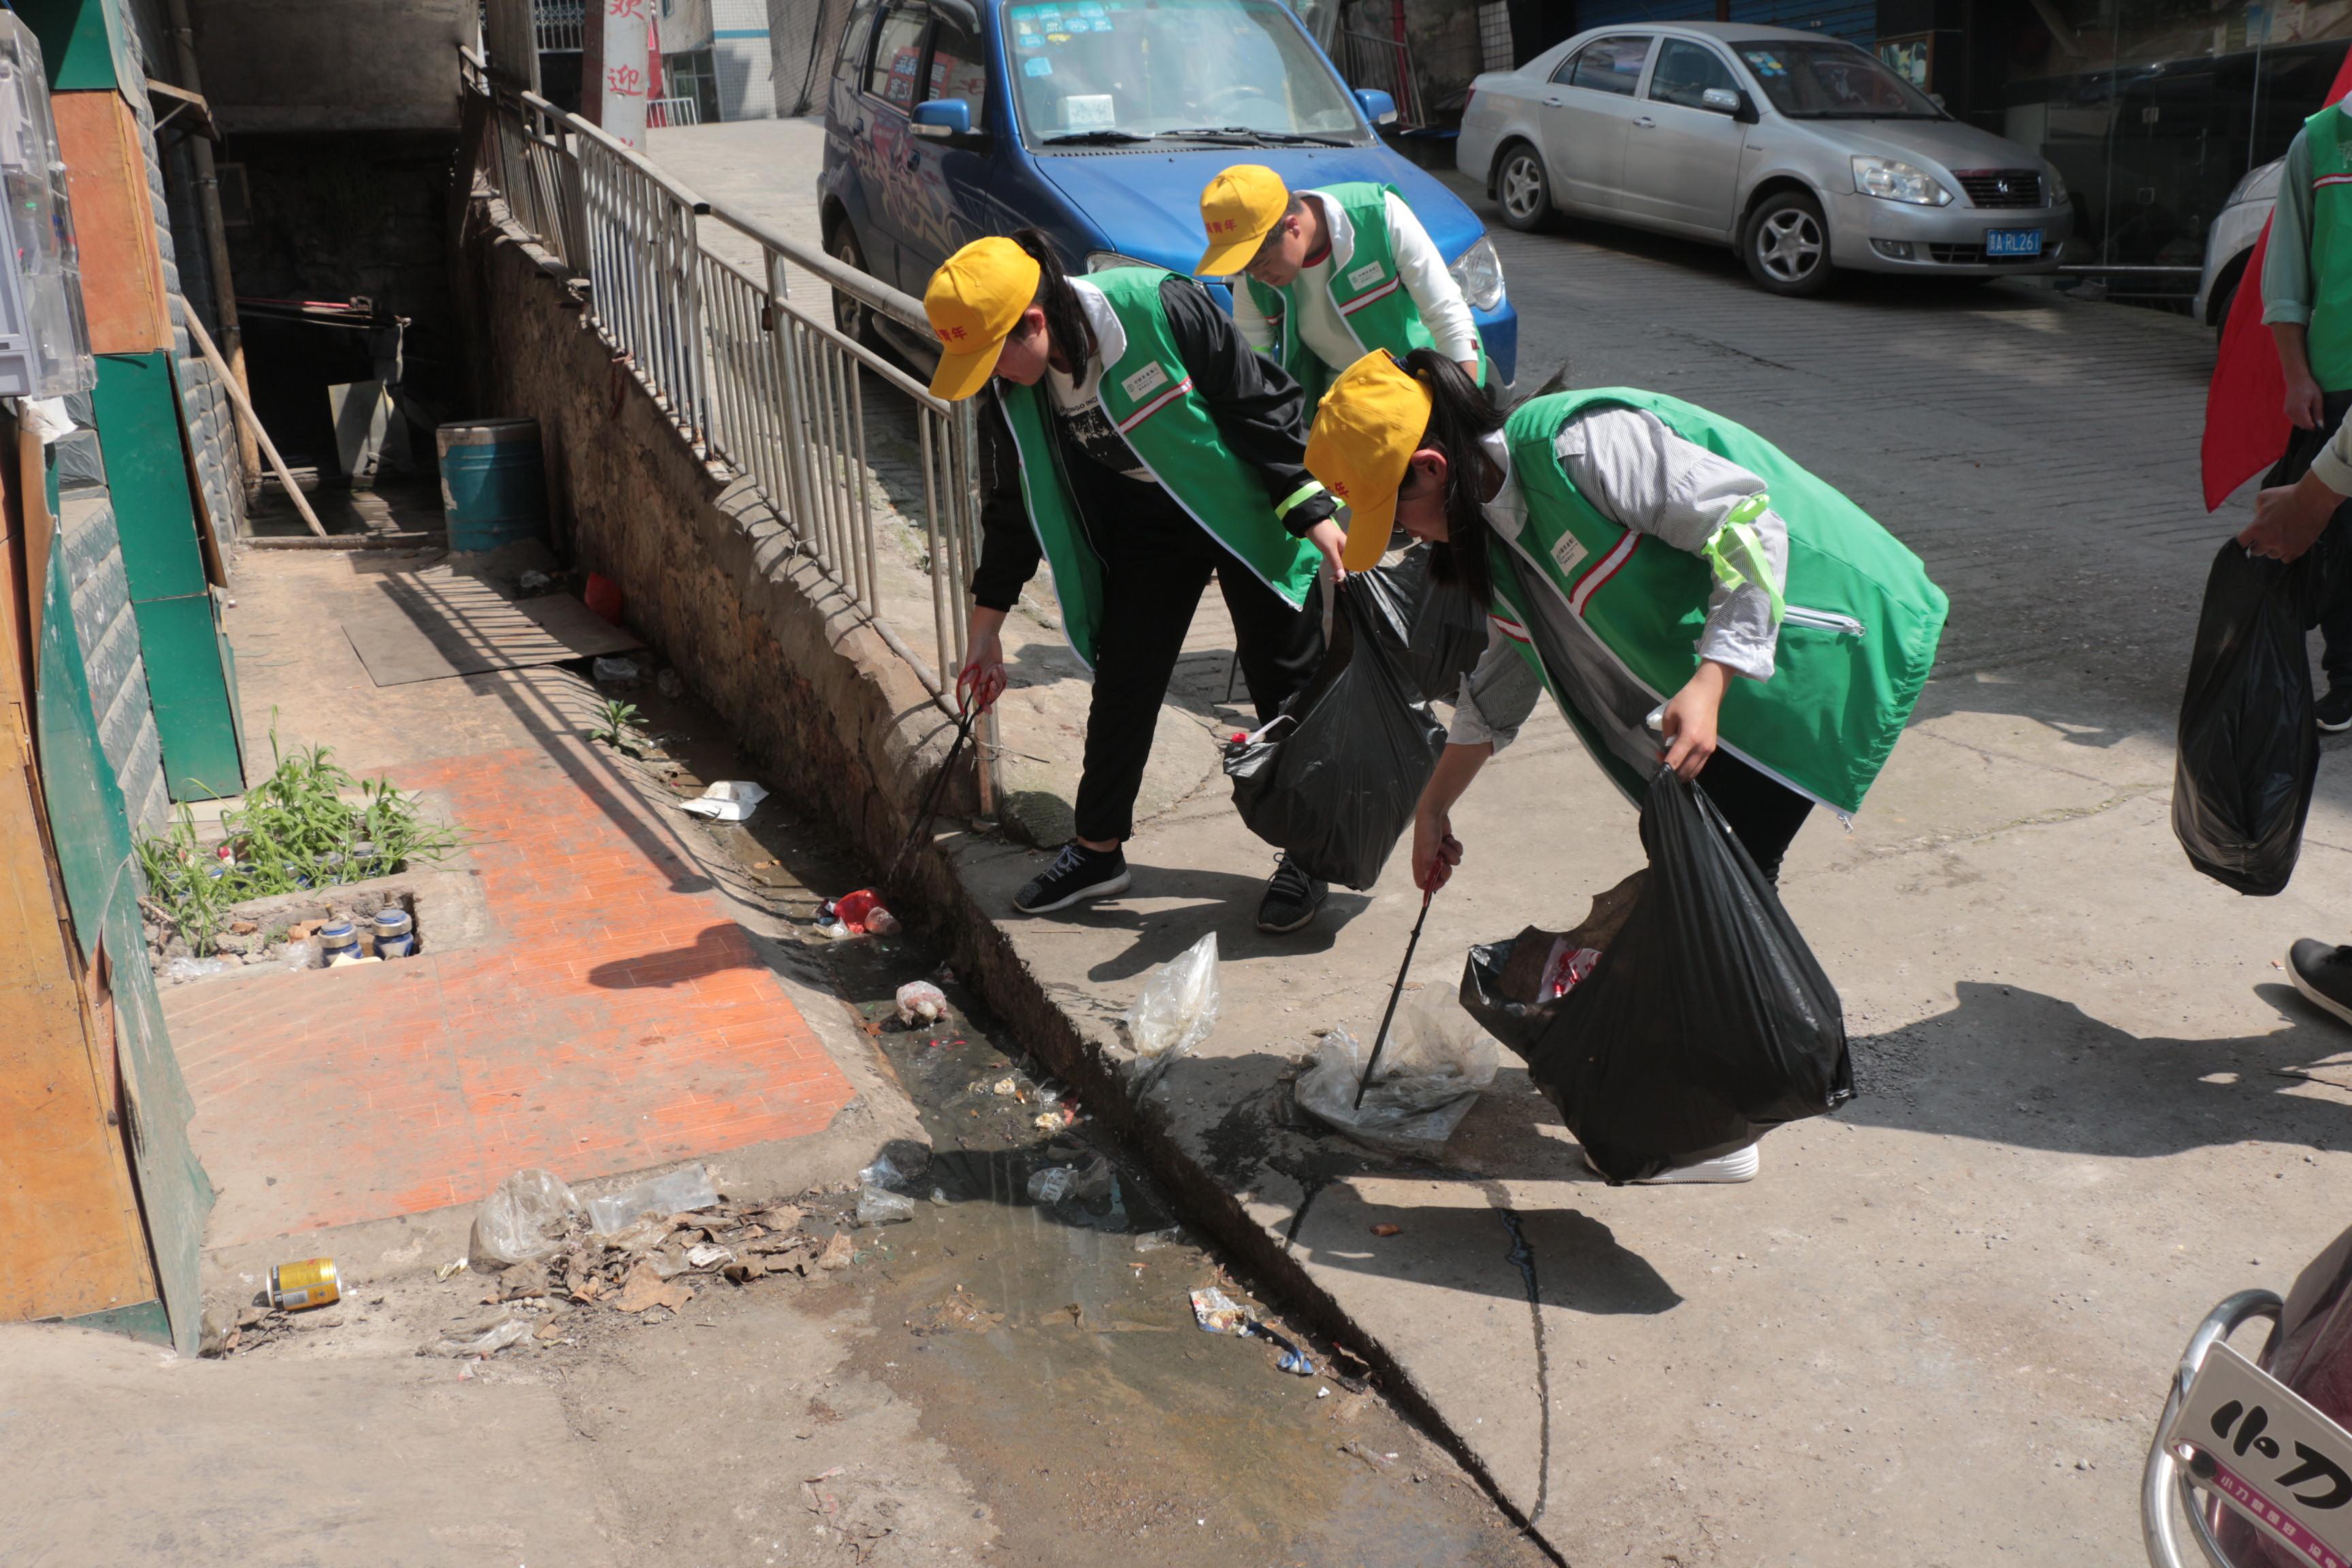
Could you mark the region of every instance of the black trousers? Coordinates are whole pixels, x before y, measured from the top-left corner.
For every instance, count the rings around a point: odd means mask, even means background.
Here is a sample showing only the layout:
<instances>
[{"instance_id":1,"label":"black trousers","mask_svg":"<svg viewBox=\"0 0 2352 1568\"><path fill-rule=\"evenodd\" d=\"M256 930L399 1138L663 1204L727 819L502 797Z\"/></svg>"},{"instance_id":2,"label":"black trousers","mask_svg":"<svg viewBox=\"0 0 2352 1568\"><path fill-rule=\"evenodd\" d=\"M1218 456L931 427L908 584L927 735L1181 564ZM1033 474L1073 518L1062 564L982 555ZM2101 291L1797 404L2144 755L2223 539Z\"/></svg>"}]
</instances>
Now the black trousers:
<instances>
[{"instance_id":1,"label":"black trousers","mask_svg":"<svg viewBox=\"0 0 2352 1568\"><path fill-rule=\"evenodd\" d=\"M2262 482L2264 489L2291 484L2300 480L2352 407L2352 391L2325 394L2321 421L2317 429L2291 428L2286 452ZM2322 668L2329 687L2352 686L2352 595L2339 595L2317 606L2315 623L2322 635ZM2339 508L2328 531L2336 533L2344 528L2347 510Z\"/></svg>"},{"instance_id":2,"label":"black trousers","mask_svg":"<svg viewBox=\"0 0 2352 1568\"><path fill-rule=\"evenodd\" d=\"M1076 835L1096 843L1131 837L1134 808L1164 698L1194 612L1213 572L1234 622L1238 657L1261 722L1271 720L1288 698L1311 679L1323 652L1319 604L1312 594L1304 609L1294 609L1155 486L1120 487L1124 515L1115 520L1088 518L1088 533L1102 559L1103 605L1082 774L1075 807ZM1133 515L1143 508L1157 509L1154 516Z\"/></svg>"},{"instance_id":3,"label":"black trousers","mask_svg":"<svg viewBox=\"0 0 2352 1568\"><path fill-rule=\"evenodd\" d=\"M1725 818L1727 826L1768 879L1776 883L1785 853L1815 803L1718 748L1703 769L1697 781Z\"/></svg>"}]
</instances>

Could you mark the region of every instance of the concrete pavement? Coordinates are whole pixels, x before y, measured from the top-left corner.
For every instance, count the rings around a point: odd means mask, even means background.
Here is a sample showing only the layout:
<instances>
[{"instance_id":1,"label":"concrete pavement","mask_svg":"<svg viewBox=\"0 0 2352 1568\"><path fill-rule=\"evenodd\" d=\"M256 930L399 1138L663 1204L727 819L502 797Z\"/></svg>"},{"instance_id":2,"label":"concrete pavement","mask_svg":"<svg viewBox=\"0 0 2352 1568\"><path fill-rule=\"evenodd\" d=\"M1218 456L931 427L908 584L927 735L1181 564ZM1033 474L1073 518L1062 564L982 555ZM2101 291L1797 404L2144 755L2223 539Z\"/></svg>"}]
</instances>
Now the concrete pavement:
<instances>
[{"instance_id":1,"label":"concrete pavement","mask_svg":"<svg viewBox=\"0 0 2352 1568\"><path fill-rule=\"evenodd\" d=\"M1271 855L1238 825L1214 776L1140 826L1132 895L1067 920L1003 923L1031 981L1108 1061L1126 1054L1115 1020L1155 967L1213 929L1225 956L1219 1029L1156 1090L1144 1113L1292 1269L1291 1281L1387 1363L1543 1538L1572 1563L1883 1564L2137 1563L2137 1469L2172 1363L2193 1321L2232 1289L2284 1284L2342 1225L2352 1128L2352 1037L2295 1000L2274 962L2296 935L2339 933L2352 892L2352 788L2329 759L2294 885L2252 904L2191 873L2168 832L2172 721L2205 565L2233 523L2199 507L2194 456L2210 339L2186 321L2011 285L1928 295L1868 283L1822 301L1772 300L1706 249L1598 231L1497 238L1522 319L1521 389L1565 356L1578 383L1660 386L1743 420L1850 492L1923 555L1954 603L1939 677L1853 831L1817 817L1789 858L1785 899L1845 999L1862 1096L1838 1116L1773 1133L1757 1183L1735 1189L1611 1189L1586 1175L1551 1109L1507 1070L1433 1167L1383 1162L1283 1125L1277 1086L1324 1026L1370 1032L1416 904L1401 861L1369 897L1337 891L1317 928L1285 942L1259 937L1248 919ZM1450 989L1469 942L1571 921L1641 858L1632 814L1549 714L1484 775L1455 817L1469 858L1432 913L1416 975ZM980 838L951 846L980 907L1002 913L1037 854ZM1017 671L1045 704L1070 676L1042 661ZM1048 743L1008 721L1009 747Z\"/></svg>"}]
</instances>

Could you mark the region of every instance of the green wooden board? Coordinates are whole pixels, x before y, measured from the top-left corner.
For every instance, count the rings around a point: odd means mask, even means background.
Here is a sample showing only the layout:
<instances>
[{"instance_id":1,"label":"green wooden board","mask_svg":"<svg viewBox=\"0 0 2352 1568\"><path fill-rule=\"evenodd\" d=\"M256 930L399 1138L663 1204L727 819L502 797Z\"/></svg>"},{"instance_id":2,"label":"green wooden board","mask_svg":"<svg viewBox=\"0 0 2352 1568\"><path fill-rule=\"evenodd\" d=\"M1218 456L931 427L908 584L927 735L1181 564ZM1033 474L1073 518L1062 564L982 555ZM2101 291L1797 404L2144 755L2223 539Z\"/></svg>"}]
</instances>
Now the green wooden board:
<instances>
[{"instance_id":1,"label":"green wooden board","mask_svg":"<svg viewBox=\"0 0 2352 1568\"><path fill-rule=\"evenodd\" d=\"M36 701L41 779L76 935L85 958L101 945L110 956L121 1066L131 1103L129 1120L133 1171L173 1343L185 1355L198 1349L201 1311L199 1253L214 1192L187 1137L194 1108L170 1043L136 901L141 889L125 803L100 742L82 652L74 626L63 538L53 538L45 595Z\"/></svg>"},{"instance_id":2,"label":"green wooden board","mask_svg":"<svg viewBox=\"0 0 2352 1568\"><path fill-rule=\"evenodd\" d=\"M174 802L206 800L241 794L244 789L236 713L220 658L221 645L209 591L181 597L133 603L161 746L167 792Z\"/></svg>"},{"instance_id":3,"label":"green wooden board","mask_svg":"<svg viewBox=\"0 0 2352 1568\"><path fill-rule=\"evenodd\" d=\"M53 91L121 89L127 81L141 85L127 31L127 21L111 0L16 0L12 8L32 28L39 41Z\"/></svg>"},{"instance_id":4,"label":"green wooden board","mask_svg":"<svg viewBox=\"0 0 2352 1568\"><path fill-rule=\"evenodd\" d=\"M199 594L205 584L181 431L181 413L167 355L160 351L144 355L98 355L98 381L93 395L94 413L105 456L107 482L117 522L132 602Z\"/></svg>"}]
</instances>

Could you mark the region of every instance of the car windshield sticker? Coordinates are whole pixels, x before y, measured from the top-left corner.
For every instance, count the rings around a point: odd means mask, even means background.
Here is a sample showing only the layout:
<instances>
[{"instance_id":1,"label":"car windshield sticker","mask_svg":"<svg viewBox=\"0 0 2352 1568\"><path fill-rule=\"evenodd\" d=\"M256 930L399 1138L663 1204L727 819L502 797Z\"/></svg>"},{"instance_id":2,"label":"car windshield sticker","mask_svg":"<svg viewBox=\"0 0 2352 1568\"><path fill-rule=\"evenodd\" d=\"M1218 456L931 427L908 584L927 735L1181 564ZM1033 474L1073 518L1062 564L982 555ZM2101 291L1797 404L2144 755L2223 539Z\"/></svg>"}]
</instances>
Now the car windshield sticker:
<instances>
[{"instance_id":1,"label":"car windshield sticker","mask_svg":"<svg viewBox=\"0 0 2352 1568\"><path fill-rule=\"evenodd\" d=\"M1767 77L1780 77L1788 75L1787 69L1777 55L1768 50L1758 49L1743 51L1743 58L1759 75Z\"/></svg>"},{"instance_id":2,"label":"car windshield sticker","mask_svg":"<svg viewBox=\"0 0 2352 1568\"><path fill-rule=\"evenodd\" d=\"M1028 77L1036 78L1049 76L1052 71L1052 62L1043 56L1035 56L1025 60L1023 65L1024 74Z\"/></svg>"},{"instance_id":3,"label":"car windshield sticker","mask_svg":"<svg viewBox=\"0 0 2352 1568\"><path fill-rule=\"evenodd\" d=\"M1117 117L1114 96L1110 94L1073 94L1063 100L1065 128L1071 131L1111 128L1116 126Z\"/></svg>"}]
</instances>

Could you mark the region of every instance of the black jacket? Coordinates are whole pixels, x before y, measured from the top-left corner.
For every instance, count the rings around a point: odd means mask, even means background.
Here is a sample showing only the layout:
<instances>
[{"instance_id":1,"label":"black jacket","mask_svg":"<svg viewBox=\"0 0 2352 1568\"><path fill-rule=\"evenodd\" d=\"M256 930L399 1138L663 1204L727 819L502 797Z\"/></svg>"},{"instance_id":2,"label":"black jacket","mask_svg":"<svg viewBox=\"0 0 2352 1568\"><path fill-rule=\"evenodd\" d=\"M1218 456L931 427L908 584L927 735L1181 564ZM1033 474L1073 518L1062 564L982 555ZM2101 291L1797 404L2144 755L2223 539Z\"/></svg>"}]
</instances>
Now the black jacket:
<instances>
[{"instance_id":1,"label":"black jacket","mask_svg":"<svg viewBox=\"0 0 2352 1568\"><path fill-rule=\"evenodd\" d=\"M1160 283L1160 297L1179 355L1230 453L1260 474L1271 504L1279 504L1311 481L1303 465L1307 413L1302 390L1277 364L1251 349L1205 289L1192 279L1173 274ZM978 414L982 487L982 551L973 581L974 599L981 606L1008 611L1036 568L1043 553L1023 501L1018 453L992 384ZM1065 439L1061 453L1090 537L1099 537L1096 530L1169 510L1163 504L1129 510L1114 503L1122 488L1141 491L1153 500L1165 495L1160 487L1114 475ZM1331 496L1319 491L1295 505L1283 521L1293 536L1300 536L1338 510Z\"/></svg>"}]
</instances>

